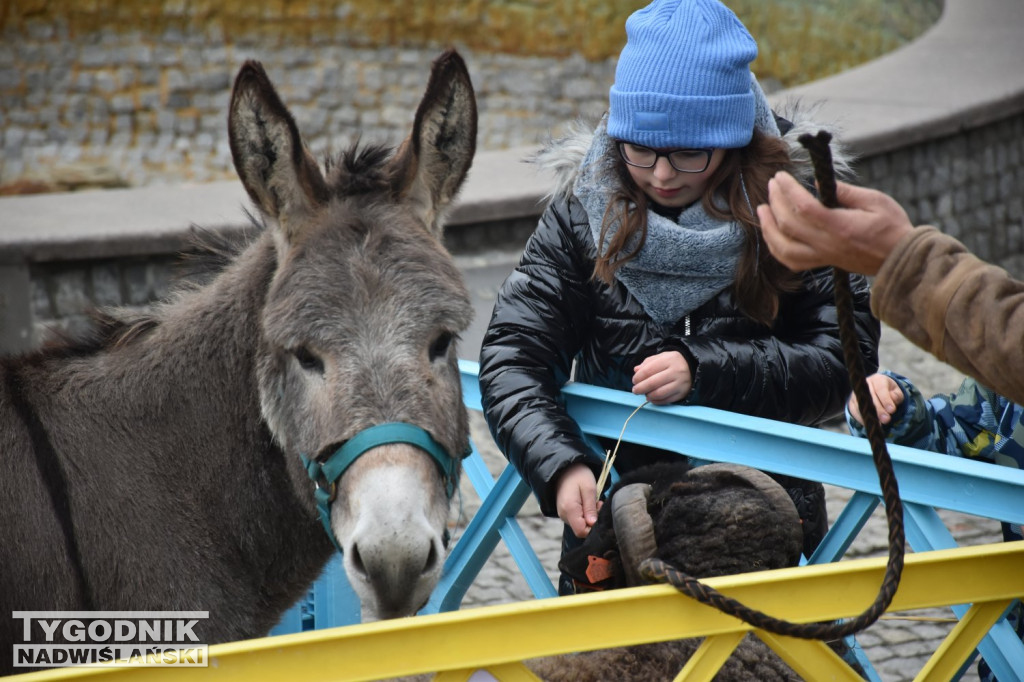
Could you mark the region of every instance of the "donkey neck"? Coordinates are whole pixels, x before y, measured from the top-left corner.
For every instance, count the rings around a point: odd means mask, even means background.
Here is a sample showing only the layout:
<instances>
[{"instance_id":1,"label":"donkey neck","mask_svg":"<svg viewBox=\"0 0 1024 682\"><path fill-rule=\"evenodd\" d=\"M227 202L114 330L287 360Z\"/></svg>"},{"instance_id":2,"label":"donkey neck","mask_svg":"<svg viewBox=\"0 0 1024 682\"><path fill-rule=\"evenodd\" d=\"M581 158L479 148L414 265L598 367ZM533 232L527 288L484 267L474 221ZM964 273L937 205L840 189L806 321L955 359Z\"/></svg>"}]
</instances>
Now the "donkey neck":
<instances>
[{"instance_id":1,"label":"donkey neck","mask_svg":"<svg viewBox=\"0 0 1024 682\"><path fill-rule=\"evenodd\" d=\"M250 600L256 636L313 580L330 553L330 545L314 515L312 504L300 500L280 450L275 446L260 413L254 363L260 351L260 312L277 261L270 236L261 236L209 284L158 306L144 332L91 356L53 359L25 368L32 401L70 475L71 514L77 531L124 538L160 537L161 544L125 547L116 569L106 565L113 560L84 548L87 574L102 605L104 589L123 591L122 586L102 585L103 576L149 570L153 552L169 552L168 563L177 566L180 577L164 575L165 582L203 583L195 576L216 574L217 589L234 591L233 598ZM160 594L142 597L155 604ZM208 549L197 553L195 542ZM89 425L104 424L102 431Z\"/></svg>"}]
</instances>

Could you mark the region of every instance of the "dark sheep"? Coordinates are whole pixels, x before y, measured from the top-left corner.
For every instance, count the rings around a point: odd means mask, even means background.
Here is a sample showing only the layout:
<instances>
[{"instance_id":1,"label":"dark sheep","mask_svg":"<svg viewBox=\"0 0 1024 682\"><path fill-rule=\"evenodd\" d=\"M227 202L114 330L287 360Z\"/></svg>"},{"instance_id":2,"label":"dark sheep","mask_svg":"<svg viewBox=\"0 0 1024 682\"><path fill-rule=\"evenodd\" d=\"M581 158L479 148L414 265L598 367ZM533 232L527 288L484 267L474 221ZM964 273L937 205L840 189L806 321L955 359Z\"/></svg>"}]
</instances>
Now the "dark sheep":
<instances>
[{"instance_id":1,"label":"dark sheep","mask_svg":"<svg viewBox=\"0 0 1024 682\"><path fill-rule=\"evenodd\" d=\"M763 472L732 465L713 465L691 468L682 460L678 463L659 464L641 469L624 478L614 487L599 514L598 521L581 547L565 556L559 567L574 578L578 592L607 589L643 584L636 569L641 561L653 555L696 577L703 578L798 565L803 539L799 516L788 494ZM546 682L605 680L672 681L700 644L700 640L689 639L534 659L526 664ZM721 681L748 681L799 680L799 676L759 639L748 634L714 679ZM587 571L594 561L603 562L600 577Z\"/></svg>"}]
</instances>

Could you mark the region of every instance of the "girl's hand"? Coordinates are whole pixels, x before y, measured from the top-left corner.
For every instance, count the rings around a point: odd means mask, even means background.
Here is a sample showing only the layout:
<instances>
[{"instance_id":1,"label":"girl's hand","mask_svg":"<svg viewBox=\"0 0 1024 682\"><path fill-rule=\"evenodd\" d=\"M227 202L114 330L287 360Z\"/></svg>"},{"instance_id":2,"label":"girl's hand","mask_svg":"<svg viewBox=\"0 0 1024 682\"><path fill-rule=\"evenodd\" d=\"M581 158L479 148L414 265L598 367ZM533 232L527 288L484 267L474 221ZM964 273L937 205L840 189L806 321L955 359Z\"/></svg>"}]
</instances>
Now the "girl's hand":
<instances>
[{"instance_id":1,"label":"girl's hand","mask_svg":"<svg viewBox=\"0 0 1024 682\"><path fill-rule=\"evenodd\" d=\"M559 518L570 527L575 535L580 538L586 537L597 520L597 511L600 506L597 501L596 479L591 469L582 463L577 463L571 465L562 472L557 483L556 508Z\"/></svg>"},{"instance_id":2,"label":"girl's hand","mask_svg":"<svg viewBox=\"0 0 1024 682\"><path fill-rule=\"evenodd\" d=\"M668 351L648 357L639 365L634 368L632 394L644 395L652 404L663 405L678 402L688 395L692 387L692 378L688 364L683 355L678 351Z\"/></svg>"},{"instance_id":3,"label":"girl's hand","mask_svg":"<svg viewBox=\"0 0 1024 682\"><path fill-rule=\"evenodd\" d=\"M884 425L890 423L893 415L904 399L903 392L895 381L890 377L880 372L869 376L866 380L880 423ZM862 424L864 423L856 396L851 395L848 405L851 416Z\"/></svg>"}]
</instances>

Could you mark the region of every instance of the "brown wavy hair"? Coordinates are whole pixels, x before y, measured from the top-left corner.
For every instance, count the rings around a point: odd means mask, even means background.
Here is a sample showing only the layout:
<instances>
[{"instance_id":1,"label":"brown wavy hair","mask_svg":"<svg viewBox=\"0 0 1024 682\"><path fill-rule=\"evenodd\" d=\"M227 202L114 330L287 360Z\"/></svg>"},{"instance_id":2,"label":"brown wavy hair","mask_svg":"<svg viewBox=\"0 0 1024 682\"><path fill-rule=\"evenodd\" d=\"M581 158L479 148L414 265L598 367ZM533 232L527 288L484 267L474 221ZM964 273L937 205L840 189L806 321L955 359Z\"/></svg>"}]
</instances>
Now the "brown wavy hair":
<instances>
[{"instance_id":1,"label":"brown wavy hair","mask_svg":"<svg viewBox=\"0 0 1024 682\"><path fill-rule=\"evenodd\" d=\"M708 215L719 220L733 220L741 227L745 237L732 289L734 298L740 310L750 318L769 327L778 314L780 294L797 289L799 282L797 276L773 258L763 240L756 212L751 211L758 205L767 202L768 182L778 170L790 170L791 163L786 144L779 138L767 135L755 129L751 141L746 147L727 150L722 162L710 177L701 197L702 206ZM613 196L603 216L599 244L604 244L610 226L618 223L618 228L603 251L599 251L595 264L594 277L611 285L616 270L637 256L646 242L649 199L633 181L624 162L617 158L616 171L619 176L621 189ZM627 248L634 235L639 235L634 249ZM716 205L715 197L725 198L726 207ZM749 197L749 205L744 193L744 183Z\"/></svg>"}]
</instances>

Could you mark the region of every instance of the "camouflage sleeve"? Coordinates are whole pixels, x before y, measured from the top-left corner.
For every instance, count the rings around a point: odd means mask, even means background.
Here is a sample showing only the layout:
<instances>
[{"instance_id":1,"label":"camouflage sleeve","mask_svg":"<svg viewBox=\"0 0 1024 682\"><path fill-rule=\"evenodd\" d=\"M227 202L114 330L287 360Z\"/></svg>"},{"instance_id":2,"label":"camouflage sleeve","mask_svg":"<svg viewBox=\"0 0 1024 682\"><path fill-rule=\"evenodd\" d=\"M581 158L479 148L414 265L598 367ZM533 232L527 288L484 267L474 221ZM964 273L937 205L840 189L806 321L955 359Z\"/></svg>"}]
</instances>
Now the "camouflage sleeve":
<instances>
[{"instance_id":1,"label":"camouflage sleeve","mask_svg":"<svg viewBox=\"0 0 1024 682\"><path fill-rule=\"evenodd\" d=\"M904 401L897 410L890 424L883 427L888 442L950 455L993 462L997 459L996 448L1002 448L1001 441L1008 437L1020 436L1015 431L1018 419L1012 419L1012 424L1006 423L1006 410L1013 407L1006 398L968 378L964 381L955 395L938 395L926 400L907 378L895 373L886 371L899 385L904 394ZM853 435L867 437L863 426L854 419L847 409L847 422Z\"/></svg>"},{"instance_id":2,"label":"camouflage sleeve","mask_svg":"<svg viewBox=\"0 0 1024 682\"><path fill-rule=\"evenodd\" d=\"M955 454L947 451L947 435L940 427L940 422L936 418L936 411L943 408L941 395L929 401L923 395L907 378L897 373L886 370L882 373L892 378L900 388L904 396L903 402L898 406L891 422L883 427L887 442L913 447L918 449ZM861 437L866 437L866 432L862 424L855 419L847 407L846 418L851 434Z\"/></svg>"},{"instance_id":3,"label":"camouflage sleeve","mask_svg":"<svg viewBox=\"0 0 1024 682\"><path fill-rule=\"evenodd\" d=\"M1013 404L1005 397L969 378L962 383L958 392L948 403L948 407L938 415L957 447L957 451L949 453L974 459L1014 466L999 454L1007 455L1018 461L1014 464L1019 467L1020 442L1022 434L1018 427L1020 419L1020 407Z\"/></svg>"}]
</instances>

